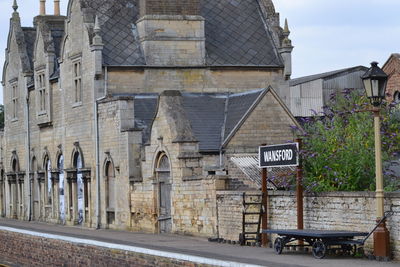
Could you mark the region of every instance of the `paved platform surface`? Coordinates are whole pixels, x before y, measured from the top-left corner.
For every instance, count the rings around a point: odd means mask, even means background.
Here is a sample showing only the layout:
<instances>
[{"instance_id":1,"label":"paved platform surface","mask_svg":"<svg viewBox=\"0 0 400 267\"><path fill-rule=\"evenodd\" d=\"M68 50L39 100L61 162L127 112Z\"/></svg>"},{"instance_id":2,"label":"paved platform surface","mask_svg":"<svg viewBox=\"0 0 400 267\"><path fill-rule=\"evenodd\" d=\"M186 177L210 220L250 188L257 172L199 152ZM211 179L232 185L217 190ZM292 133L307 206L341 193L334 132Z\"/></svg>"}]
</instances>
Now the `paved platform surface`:
<instances>
[{"instance_id":1,"label":"paved platform surface","mask_svg":"<svg viewBox=\"0 0 400 267\"><path fill-rule=\"evenodd\" d=\"M282 255L276 255L273 250L268 248L248 247L242 247L238 245L223 244L210 242L205 238L201 238L167 234L157 235L123 231L103 230L97 230L78 227L72 227L35 222L28 222L0 218L0 227L4 228L7 227L17 230L26 231L38 234L48 234L54 237L69 238L77 240L84 240L93 244L117 244L125 247L140 248L146 249L160 253L160 255L181 255L186 256L190 259L213 259L220 263L228 263L220 266L249 266L286 267L297 267L304 266L311 267L315 266L328 267L346 266L379 267L400 266L400 262L384 262L372 261L367 259L353 258L349 256L328 256L324 259L320 260L314 259L311 254L306 252L284 251ZM2 263L0 254L0 264Z\"/></svg>"}]
</instances>

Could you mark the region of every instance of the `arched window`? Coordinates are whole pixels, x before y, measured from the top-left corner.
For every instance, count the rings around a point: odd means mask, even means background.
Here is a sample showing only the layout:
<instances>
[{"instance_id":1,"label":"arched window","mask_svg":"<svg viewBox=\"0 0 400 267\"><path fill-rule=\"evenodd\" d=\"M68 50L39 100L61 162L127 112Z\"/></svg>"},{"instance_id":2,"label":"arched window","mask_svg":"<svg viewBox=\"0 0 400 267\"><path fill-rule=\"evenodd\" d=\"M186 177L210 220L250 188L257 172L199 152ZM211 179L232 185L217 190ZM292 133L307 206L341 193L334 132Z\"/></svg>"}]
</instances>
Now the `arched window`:
<instances>
[{"instance_id":1,"label":"arched window","mask_svg":"<svg viewBox=\"0 0 400 267\"><path fill-rule=\"evenodd\" d=\"M106 180L105 178L106 188L106 200L107 220L108 224L110 224L114 223L115 219L115 177L114 166L111 160L110 160L106 162L105 170L105 174Z\"/></svg>"},{"instance_id":2,"label":"arched window","mask_svg":"<svg viewBox=\"0 0 400 267\"><path fill-rule=\"evenodd\" d=\"M57 165L57 166L59 173L59 214L61 222L65 223L65 207L64 188L64 158L62 154L60 154L58 158Z\"/></svg>"},{"instance_id":3,"label":"arched window","mask_svg":"<svg viewBox=\"0 0 400 267\"><path fill-rule=\"evenodd\" d=\"M19 170L19 166L18 162L16 158L14 158L12 162L12 171L14 172L18 172Z\"/></svg>"}]
</instances>

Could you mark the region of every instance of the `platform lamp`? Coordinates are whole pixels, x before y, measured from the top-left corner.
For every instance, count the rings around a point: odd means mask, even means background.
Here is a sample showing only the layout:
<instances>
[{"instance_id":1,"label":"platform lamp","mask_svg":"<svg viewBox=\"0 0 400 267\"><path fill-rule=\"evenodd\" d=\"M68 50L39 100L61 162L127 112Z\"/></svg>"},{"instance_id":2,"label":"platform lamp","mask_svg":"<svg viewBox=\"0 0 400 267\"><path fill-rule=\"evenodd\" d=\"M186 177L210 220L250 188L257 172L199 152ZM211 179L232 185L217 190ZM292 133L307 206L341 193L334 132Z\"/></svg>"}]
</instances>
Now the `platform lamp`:
<instances>
[{"instance_id":1,"label":"platform lamp","mask_svg":"<svg viewBox=\"0 0 400 267\"><path fill-rule=\"evenodd\" d=\"M388 77L384 71L378 67L378 62L371 62L371 68L360 78L362 78L366 94L373 106L374 122L375 144L376 177L376 207L377 223L384 215L384 198L383 181L382 168L381 145L380 116L381 105L385 97ZM382 258L389 259L390 255L390 239L389 232L386 227L386 223L384 220L374 233L374 256Z\"/></svg>"}]
</instances>

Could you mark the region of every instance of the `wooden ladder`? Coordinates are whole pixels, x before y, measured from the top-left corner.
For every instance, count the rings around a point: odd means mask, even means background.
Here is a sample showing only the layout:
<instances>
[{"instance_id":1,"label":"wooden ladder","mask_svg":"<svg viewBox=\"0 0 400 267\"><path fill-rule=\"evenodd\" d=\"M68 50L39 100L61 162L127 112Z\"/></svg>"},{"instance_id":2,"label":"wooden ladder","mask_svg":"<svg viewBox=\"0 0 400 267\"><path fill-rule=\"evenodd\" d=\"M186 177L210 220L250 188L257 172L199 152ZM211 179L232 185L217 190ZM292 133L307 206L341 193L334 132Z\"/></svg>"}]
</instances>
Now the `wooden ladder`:
<instances>
[{"instance_id":1,"label":"wooden ladder","mask_svg":"<svg viewBox=\"0 0 400 267\"><path fill-rule=\"evenodd\" d=\"M262 204L262 194L249 194L243 193L243 205L242 228L242 232L239 236L239 241L241 246L248 245L254 243L258 246L261 242L261 235L260 231L262 214L263 213ZM254 241L250 242L247 241Z\"/></svg>"}]
</instances>

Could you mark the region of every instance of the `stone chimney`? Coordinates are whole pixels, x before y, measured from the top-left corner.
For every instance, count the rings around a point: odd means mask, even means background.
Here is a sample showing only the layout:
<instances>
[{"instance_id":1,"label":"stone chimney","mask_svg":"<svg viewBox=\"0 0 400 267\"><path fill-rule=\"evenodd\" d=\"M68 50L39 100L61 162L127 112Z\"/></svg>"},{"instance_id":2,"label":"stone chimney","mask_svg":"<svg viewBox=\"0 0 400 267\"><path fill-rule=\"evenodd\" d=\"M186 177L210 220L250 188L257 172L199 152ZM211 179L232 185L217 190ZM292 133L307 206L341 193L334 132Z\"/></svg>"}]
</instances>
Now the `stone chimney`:
<instances>
[{"instance_id":1,"label":"stone chimney","mask_svg":"<svg viewBox=\"0 0 400 267\"><path fill-rule=\"evenodd\" d=\"M46 15L46 0L40 0L40 8L39 15Z\"/></svg>"},{"instance_id":2,"label":"stone chimney","mask_svg":"<svg viewBox=\"0 0 400 267\"><path fill-rule=\"evenodd\" d=\"M291 40L289 38L290 33L288 23L286 18L285 23L285 25L282 33L283 37L282 43L280 48L279 51L284 61L284 76L286 80L289 80L291 76L292 72L292 54L293 48Z\"/></svg>"},{"instance_id":3,"label":"stone chimney","mask_svg":"<svg viewBox=\"0 0 400 267\"><path fill-rule=\"evenodd\" d=\"M137 25L141 44L147 65L160 66L197 66L205 64L205 41L204 18L200 16L200 0L140 0L140 18Z\"/></svg>"},{"instance_id":4,"label":"stone chimney","mask_svg":"<svg viewBox=\"0 0 400 267\"><path fill-rule=\"evenodd\" d=\"M60 0L54 0L54 15L56 16L60 16Z\"/></svg>"}]
</instances>

